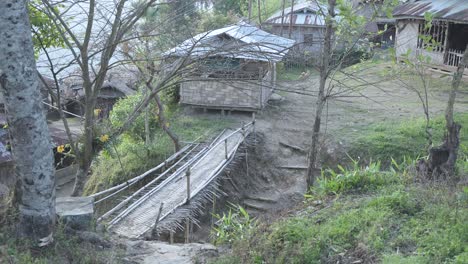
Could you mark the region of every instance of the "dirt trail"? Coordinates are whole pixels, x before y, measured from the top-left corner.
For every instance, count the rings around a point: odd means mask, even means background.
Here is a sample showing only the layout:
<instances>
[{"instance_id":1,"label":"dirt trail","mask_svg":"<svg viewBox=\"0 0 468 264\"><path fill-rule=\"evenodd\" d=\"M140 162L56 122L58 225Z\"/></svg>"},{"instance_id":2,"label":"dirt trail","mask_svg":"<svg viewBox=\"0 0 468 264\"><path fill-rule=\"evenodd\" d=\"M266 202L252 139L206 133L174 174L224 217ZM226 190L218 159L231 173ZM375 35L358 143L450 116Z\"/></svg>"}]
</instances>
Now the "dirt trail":
<instances>
[{"instance_id":1,"label":"dirt trail","mask_svg":"<svg viewBox=\"0 0 468 264\"><path fill-rule=\"evenodd\" d=\"M257 115L256 129L262 136L263 142L248 152L248 162L249 172L247 176L245 165L242 170L238 170L231 177L236 187L224 186L234 193L240 189L239 202L256 215L271 215L289 208L302 199L305 190L305 178L307 162L306 151L311 141L311 131L315 110L315 94L318 87L318 75L313 73L310 78L304 81L289 81L279 82L277 93L282 96L282 100L270 101L268 107ZM346 146L354 137L358 136L361 128L373 124L386 121L423 117L422 108L415 94L403 87L396 85L394 81L382 81L375 85L370 85L361 91L349 94L347 97L329 101L323 120L322 127L325 150L328 164L338 163L337 156L343 156ZM448 97L447 91L435 89L431 91L429 102L432 116L443 114ZM468 94L460 93L457 99L456 112L468 112ZM238 122L250 120L251 116L241 113L232 113L231 118ZM372 70L377 72L385 70L386 65L378 65ZM444 77L446 82L450 85L450 77ZM376 80L373 75L369 80Z\"/></svg>"}]
</instances>

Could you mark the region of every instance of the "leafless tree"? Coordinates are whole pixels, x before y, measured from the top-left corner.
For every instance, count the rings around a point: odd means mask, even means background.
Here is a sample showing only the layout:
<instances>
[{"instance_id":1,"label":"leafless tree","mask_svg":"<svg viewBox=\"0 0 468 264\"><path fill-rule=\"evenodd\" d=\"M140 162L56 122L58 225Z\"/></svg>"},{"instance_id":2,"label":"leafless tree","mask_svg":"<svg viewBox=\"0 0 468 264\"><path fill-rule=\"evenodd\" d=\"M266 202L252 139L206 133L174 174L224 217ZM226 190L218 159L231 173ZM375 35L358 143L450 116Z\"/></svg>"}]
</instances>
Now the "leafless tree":
<instances>
[{"instance_id":1,"label":"leafless tree","mask_svg":"<svg viewBox=\"0 0 468 264\"><path fill-rule=\"evenodd\" d=\"M73 56L72 61L79 66L83 83L84 97L84 131L82 148L75 148L77 160L79 164L74 187L73 195L80 195L84 186L94 153L93 141L94 137L94 111L99 93L104 82L115 52L118 46L124 39L126 35L135 25L149 7L155 4L156 0L139 1L134 5L132 1L122 0L116 2L110 1L99 2L94 0L85 3L73 2L68 2L66 8L60 11L55 7L59 4L63 4L63 1L42 0L47 14L57 25L68 49ZM86 16L84 23L84 34L73 30L82 25L70 25L66 19L70 16L69 11L74 7L82 11Z\"/></svg>"}]
</instances>

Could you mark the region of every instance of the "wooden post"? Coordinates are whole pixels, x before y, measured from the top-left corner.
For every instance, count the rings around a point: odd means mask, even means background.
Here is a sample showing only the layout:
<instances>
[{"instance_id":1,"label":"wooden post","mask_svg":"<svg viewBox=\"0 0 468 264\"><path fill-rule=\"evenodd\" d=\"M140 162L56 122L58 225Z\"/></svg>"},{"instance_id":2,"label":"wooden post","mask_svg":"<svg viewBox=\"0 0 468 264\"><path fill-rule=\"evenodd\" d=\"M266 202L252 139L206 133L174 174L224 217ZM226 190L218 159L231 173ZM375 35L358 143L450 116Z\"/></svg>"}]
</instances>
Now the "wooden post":
<instances>
[{"instance_id":1,"label":"wooden post","mask_svg":"<svg viewBox=\"0 0 468 264\"><path fill-rule=\"evenodd\" d=\"M190 238L189 240L190 232L190 222L189 218L186 219L185 234L185 243L190 243Z\"/></svg>"},{"instance_id":2,"label":"wooden post","mask_svg":"<svg viewBox=\"0 0 468 264\"><path fill-rule=\"evenodd\" d=\"M252 131L255 137L256 127L255 129L256 116L254 111L252 114Z\"/></svg>"},{"instance_id":3,"label":"wooden post","mask_svg":"<svg viewBox=\"0 0 468 264\"><path fill-rule=\"evenodd\" d=\"M244 139L245 137L245 124L243 120L242 122L241 133L243 137Z\"/></svg>"},{"instance_id":4,"label":"wooden post","mask_svg":"<svg viewBox=\"0 0 468 264\"><path fill-rule=\"evenodd\" d=\"M225 157L226 161L228 158L228 143L227 145L228 140L227 142L228 139L226 137L225 142Z\"/></svg>"},{"instance_id":5,"label":"wooden post","mask_svg":"<svg viewBox=\"0 0 468 264\"><path fill-rule=\"evenodd\" d=\"M187 184L187 199L186 204L188 205L190 202L190 176L191 172L190 171L190 167L188 167L186 172ZM186 218L185 235L185 243L189 243L190 239L189 240L190 232L190 221L189 217Z\"/></svg>"},{"instance_id":6,"label":"wooden post","mask_svg":"<svg viewBox=\"0 0 468 264\"><path fill-rule=\"evenodd\" d=\"M290 17L289 30L289 38L291 38L292 30L293 18L293 14L294 8L293 10L294 4L294 0L292 0L292 3L289 16Z\"/></svg>"},{"instance_id":7,"label":"wooden post","mask_svg":"<svg viewBox=\"0 0 468 264\"><path fill-rule=\"evenodd\" d=\"M170 239L169 243L172 244L174 243L174 233L172 230L168 232L170 232L169 236L170 234Z\"/></svg>"},{"instance_id":8,"label":"wooden post","mask_svg":"<svg viewBox=\"0 0 468 264\"><path fill-rule=\"evenodd\" d=\"M260 67L259 70L259 78L260 94L260 109L263 109L263 96L264 98L263 91L263 80L262 82L263 76L263 67Z\"/></svg>"},{"instance_id":9,"label":"wooden post","mask_svg":"<svg viewBox=\"0 0 468 264\"><path fill-rule=\"evenodd\" d=\"M213 195L212 203L212 207L211 222L211 228L213 228L214 224L214 220L213 220L214 218L216 206L216 197L217 196Z\"/></svg>"},{"instance_id":10,"label":"wooden post","mask_svg":"<svg viewBox=\"0 0 468 264\"><path fill-rule=\"evenodd\" d=\"M192 168L188 167L186 171L187 188L187 197L186 204L189 204L190 202L190 174L191 173L190 170Z\"/></svg>"},{"instance_id":11,"label":"wooden post","mask_svg":"<svg viewBox=\"0 0 468 264\"><path fill-rule=\"evenodd\" d=\"M155 224L152 230L151 234L151 238L154 239L157 237L157 228L160 218L164 204L163 201L160 205L159 211L156 219Z\"/></svg>"}]
</instances>

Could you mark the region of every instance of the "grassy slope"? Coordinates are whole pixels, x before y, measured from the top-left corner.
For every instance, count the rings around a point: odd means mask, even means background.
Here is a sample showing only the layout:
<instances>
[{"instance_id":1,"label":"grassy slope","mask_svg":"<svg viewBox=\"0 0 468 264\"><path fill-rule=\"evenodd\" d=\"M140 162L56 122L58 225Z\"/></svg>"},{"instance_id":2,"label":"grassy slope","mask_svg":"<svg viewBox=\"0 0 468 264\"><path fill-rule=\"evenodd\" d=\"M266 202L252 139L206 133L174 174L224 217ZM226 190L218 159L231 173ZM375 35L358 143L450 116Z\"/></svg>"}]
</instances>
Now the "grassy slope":
<instances>
[{"instance_id":1,"label":"grassy slope","mask_svg":"<svg viewBox=\"0 0 468 264\"><path fill-rule=\"evenodd\" d=\"M233 254L217 259L214 263L338 263L350 263L354 261L392 263L468 263L468 209L468 190L450 189L443 187L420 186L410 183L411 179L405 171L379 172L379 167L375 164L369 168L345 170L325 180L320 180L314 194L307 199L295 215L289 216L274 223L260 225L248 239L238 240L233 243Z\"/></svg>"},{"instance_id":2,"label":"grassy slope","mask_svg":"<svg viewBox=\"0 0 468 264\"><path fill-rule=\"evenodd\" d=\"M427 143L425 132L425 120L421 118L416 118L400 122L389 122L372 125L368 127L363 128L357 136L353 138L350 146L349 153L352 157L360 157L369 160L369 159L387 161L394 158L400 161L406 157L414 158L426 155ZM431 120L434 146L436 146L442 143L445 129L445 119L441 115ZM468 135L465 128L461 131L460 148L460 157L466 159L468 155ZM468 127L468 113L455 114L455 121L460 123L464 128Z\"/></svg>"},{"instance_id":3,"label":"grassy slope","mask_svg":"<svg viewBox=\"0 0 468 264\"><path fill-rule=\"evenodd\" d=\"M140 174L162 162L174 152L174 147L172 142L162 129L158 128L150 145L146 147L143 141L124 135L119 142L112 145L111 141L98 157L92 167L92 174L85 187L85 194L90 194L125 181ZM174 133L178 135L181 141L188 142L207 139L225 128L230 126L231 122L227 119L219 119L216 123L211 119L200 117L194 117L176 113L169 120L170 125ZM122 164L119 161L119 157Z\"/></svg>"},{"instance_id":4,"label":"grassy slope","mask_svg":"<svg viewBox=\"0 0 468 264\"><path fill-rule=\"evenodd\" d=\"M220 258L214 263L337 263L351 263L355 261L387 263L468 263L468 192L468 188L463 186L453 187L415 184L413 166L415 157L424 153L425 143L423 128L423 120L412 120L399 123L386 123L365 128L361 136L355 140L351 152L364 158L377 157L390 166L383 170L378 162L374 162L365 167L359 167L357 160L350 168L339 167L338 171L325 171L296 213L283 218L271 224L260 224L248 238L236 240L231 244L233 250L232 254ZM461 177L466 177L468 136L462 131L459 165ZM433 122L435 142L442 140L443 118L439 117ZM458 114L457 119L465 128L468 124L468 114ZM402 162L390 162L390 156ZM404 154L409 158L403 159Z\"/></svg>"}]
</instances>

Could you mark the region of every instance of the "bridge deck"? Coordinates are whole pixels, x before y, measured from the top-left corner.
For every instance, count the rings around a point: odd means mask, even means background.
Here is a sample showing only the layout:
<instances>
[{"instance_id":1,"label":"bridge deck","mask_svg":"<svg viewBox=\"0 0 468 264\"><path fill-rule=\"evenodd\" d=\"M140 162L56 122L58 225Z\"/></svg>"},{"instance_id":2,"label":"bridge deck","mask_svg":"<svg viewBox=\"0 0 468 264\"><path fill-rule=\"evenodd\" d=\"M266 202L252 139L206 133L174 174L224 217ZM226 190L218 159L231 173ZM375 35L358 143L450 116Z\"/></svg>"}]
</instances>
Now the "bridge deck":
<instances>
[{"instance_id":1,"label":"bridge deck","mask_svg":"<svg viewBox=\"0 0 468 264\"><path fill-rule=\"evenodd\" d=\"M173 212L180 206L186 203L187 199L187 189L186 168L175 172L145 197L143 197L130 206L128 211L110 223L110 230L120 235L131 238L138 238L153 227L158 214L161 203L164 203L161 215L161 220ZM240 133L236 133L232 134L232 131L227 131L217 140L222 141L228 135L227 147L228 158L226 160L226 144L222 142L218 144L214 143L212 147L207 152L191 165L190 174L190 197L194 196L211 182L216 173L229 161L231 156L235 153L240 143L244 140L244 136Z\"/></svg>"}]
</instances>

